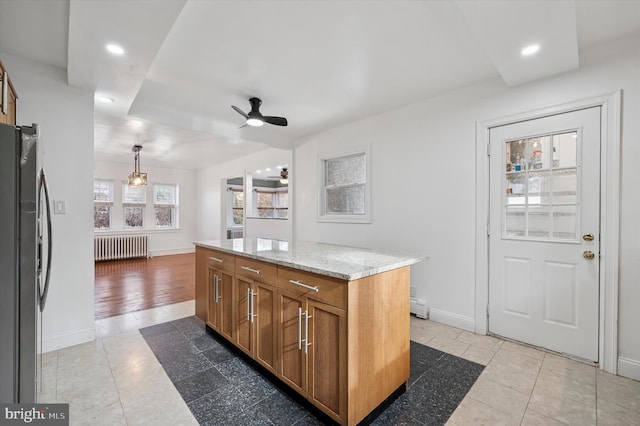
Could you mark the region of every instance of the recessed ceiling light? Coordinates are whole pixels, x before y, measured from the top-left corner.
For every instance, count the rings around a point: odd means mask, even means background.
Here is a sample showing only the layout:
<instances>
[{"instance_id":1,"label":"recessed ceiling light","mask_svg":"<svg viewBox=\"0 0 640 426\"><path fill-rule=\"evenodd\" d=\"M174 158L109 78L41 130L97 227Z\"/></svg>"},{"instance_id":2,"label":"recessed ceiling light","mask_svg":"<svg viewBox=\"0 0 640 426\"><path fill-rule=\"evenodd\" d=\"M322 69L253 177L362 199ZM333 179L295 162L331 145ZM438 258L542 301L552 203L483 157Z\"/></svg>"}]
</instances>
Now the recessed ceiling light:
<instances>
[{"instance_id":1,"label":"recessed ceiling light","mask_svg":"<svg viewBox=\"0 0 640 426\"><path fill-rule=\"evenodd\" d=\"M263 172L260 170L256 170L256 174L257 172L258 174Z\"/></svg>"},{"instance_id":2,"label":"recessed ceiling light","mask_svg":"<svg viewBox=\"0 0 640 426\"><path fill-rule=\"evenodd\" d=\"M124 54L124 50L121 46L114 44L107 44L106 47L107 50L111 53L115 55L120 55Z\"/></svg>"},{"instance_id":3,"label":"recessed ceiling light","mask_svg":"<svg viewBox=\"0 0 640 426\"><path fill-rule=\"evenodd\" d=\"M540 47L538 44L534 44L524 47L521 51L521 55L526 56L532 55L533 54L539 51Z\"/></svg>"},{"instance_id":4,"label":"recessed ceiling light","mask_svg":"<svg viewBox=\"0 0 640 426\"><path fill-rule=\"evenodd\" d=\"M97 100L104 103L114 103L115 101L114 99L106 96L98 95L97 97L96 95L96 100Z\"/></svg>"},{"instance_id":5,"label":"recessed ceiling light","mask_svg":"<svg viewBox=\"0 0 640 426\"><path fill-rule=\"evenodd\" d=\"M267 172L269 172L273 169L269 168L266 168L265 171Z\"/></svg>"}]
</instances>

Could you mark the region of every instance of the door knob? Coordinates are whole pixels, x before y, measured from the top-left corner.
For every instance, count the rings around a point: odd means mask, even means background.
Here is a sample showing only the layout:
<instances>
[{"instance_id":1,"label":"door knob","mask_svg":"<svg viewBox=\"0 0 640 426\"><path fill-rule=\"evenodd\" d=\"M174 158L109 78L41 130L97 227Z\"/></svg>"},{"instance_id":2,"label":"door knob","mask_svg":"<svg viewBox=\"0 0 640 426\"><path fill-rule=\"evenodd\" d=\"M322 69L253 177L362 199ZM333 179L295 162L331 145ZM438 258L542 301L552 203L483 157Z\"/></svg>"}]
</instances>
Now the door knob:
<instances>
[{"instance_id":1,"label":"door knob","mask_svg":"<svg viewBox=\"0 0 640 426\"><path fill-rule=\"evenodd\" d=\"M593 241L594 239L594 235L590 233L587 233L583 234L583 239L586 241Z\"/></svg>"},{"instance_id":2,"label":"door knob","mask_svg":"<svg viewBox=\"0 0 640 426\"><path fill-rule=\"evenodd\" d=\"M592 251L584 251L583 254L582 254L585 259L590 259L588 260L594 259L595 255Z\"/></svg>"}]
</instances>

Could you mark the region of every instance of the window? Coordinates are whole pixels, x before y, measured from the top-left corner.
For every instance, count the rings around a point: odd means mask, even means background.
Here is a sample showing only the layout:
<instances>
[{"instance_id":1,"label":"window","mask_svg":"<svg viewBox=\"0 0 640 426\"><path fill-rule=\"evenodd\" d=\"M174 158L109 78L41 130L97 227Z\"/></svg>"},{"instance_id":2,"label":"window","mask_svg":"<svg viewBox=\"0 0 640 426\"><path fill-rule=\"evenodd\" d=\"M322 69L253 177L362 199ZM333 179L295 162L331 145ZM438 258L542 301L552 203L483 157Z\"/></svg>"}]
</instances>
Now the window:
<instances>
[{"instance_id":1,"label":"window","mask_svg":"<svg viewBox=\"0 0 640 426\"><path fill-rule=\"evenodd\" d=\"M94 180L94 230L111 230L111 211L113 203L113 184L111 181L101 180Z\"/></svg>"},{"instance_id":2,"label":"window","mask_svg":"<svg viewBox=\"0 0 640 426\"><path fill-rule=\"evenodd\" d=\"M239 225L243 225L244 219L244 201L243 203L244 194L242 189L233 189L231 188L229 189L232 193L232 199L233 225L237 226Z\"/></svg>"},{"instance_id":3,"label":"window","mask_svg":"<svg viewBox=\"0 0 640 426\"><path fill-rule=\"evenodd\" d=\"M176 214L177 198L177 186L170 184L154 184L154 199L155 221L155 226L158 228L176 228L177 226Z\"/></svg>"},{"instance_id":4,"label":"window","mask_svg":"<svg viewBox=\"0 0 640 426\"><path fill-rule=\"evenodd\" d=\"M322 158L320 164L321 183L320 194L320 210L318 220L322 222L343 222L370 223L370 205L369 164L368 148L357 152L341 156Z\"/></svg>"},{"instance_id":5,"label":"window","mask_svg":"<svg viewBox=\"0 0 640 426\"><path fill-rule=\"evenodd\" d=\"M146 187L134 187L123 183L123 194L122 198L123 202L124 228L127 229L136 228L134 229L144 228L144 209L146 202Z\"/></svg>"},{"instance_id":6,"label":"window","mask_svg":"<svg viewBox=\"0 0 640 426\"><path fill-rule=\"evenodd\" d=\"M288 218L288 192L284 191L260 189L259 190L255 189L256 195L255 201L258 217L263 218Z\"/></svg>"}]
</instances>

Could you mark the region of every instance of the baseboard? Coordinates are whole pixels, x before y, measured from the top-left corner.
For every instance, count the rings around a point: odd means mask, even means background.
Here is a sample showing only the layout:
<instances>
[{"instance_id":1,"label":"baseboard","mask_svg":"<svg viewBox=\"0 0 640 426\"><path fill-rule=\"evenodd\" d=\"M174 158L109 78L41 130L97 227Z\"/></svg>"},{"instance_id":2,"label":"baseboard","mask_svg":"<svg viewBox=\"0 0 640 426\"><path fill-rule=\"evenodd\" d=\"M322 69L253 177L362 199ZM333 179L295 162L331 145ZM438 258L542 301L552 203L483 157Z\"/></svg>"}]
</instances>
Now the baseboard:
<instances>
[{"instance_id":1,"label":"baseboard","mask_svg":"<svg viewBox=\"0 0 640 426\"><path fill-rule=\"evenodd\" d=\"M42 348L42 352L48 352L92 341L96 339L95 326L89 328L77 330L72 330L67 332L55 334L50 336L43 337Z\"/></svg>"},{"instance_id":2,"label":"baseboard","mask_svg":"<svg viewBox=\"0 0 640 426\"><path fill-rule=\"evenodd\" d=\"M617 374L621 376L627 377L636 380L640 380L640 361L630 359L622 357L618 357Z\"/></svg>"},{"instance_id":3,"label":"baseboard","mask_svg":"<svg viewBox=\"0 0 640 426\"><path fill-rule=\"evenodd\" d=\"M172 249L154 250L149 252L149 256L152 257L181 254L186 254L195 252L195 247L187 247L189 248Z\"/></svg>"},{"instance_id":4,"label":"baseboard","mask_svg":"<svg viewBox=\"0 0 640 426\"><path fill-rule=\"evenodd\" d=\"M472 332L474 332L475 327L475 323L473 318L445 311L433 307L429 307L429 319L438 322Z\"/></svg>"}]
</instances>

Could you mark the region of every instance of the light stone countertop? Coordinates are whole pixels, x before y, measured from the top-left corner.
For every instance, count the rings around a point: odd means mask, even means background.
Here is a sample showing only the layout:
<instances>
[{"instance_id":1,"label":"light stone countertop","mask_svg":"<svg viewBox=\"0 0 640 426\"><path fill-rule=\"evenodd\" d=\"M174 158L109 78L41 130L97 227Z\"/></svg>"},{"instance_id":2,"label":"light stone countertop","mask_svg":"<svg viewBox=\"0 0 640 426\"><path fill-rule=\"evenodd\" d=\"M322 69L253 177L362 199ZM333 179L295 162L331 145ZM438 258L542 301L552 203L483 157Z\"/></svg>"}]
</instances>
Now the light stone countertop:
<instances>
[{"instance_id":1,"label":"light stone countertop","mask_svg":"<svg viewBox=\"0 0 640 426\"><path fill-rule=\"evenodd\" d=\"M349 281L358 279L417 263L427 259L427 256L404 254L322 243L301 241L286 241L257 238L246 238L242 239L197 241L195 245L250 258Z\"/></svg>"}]
</instances>

